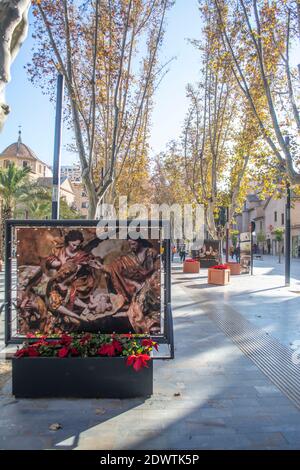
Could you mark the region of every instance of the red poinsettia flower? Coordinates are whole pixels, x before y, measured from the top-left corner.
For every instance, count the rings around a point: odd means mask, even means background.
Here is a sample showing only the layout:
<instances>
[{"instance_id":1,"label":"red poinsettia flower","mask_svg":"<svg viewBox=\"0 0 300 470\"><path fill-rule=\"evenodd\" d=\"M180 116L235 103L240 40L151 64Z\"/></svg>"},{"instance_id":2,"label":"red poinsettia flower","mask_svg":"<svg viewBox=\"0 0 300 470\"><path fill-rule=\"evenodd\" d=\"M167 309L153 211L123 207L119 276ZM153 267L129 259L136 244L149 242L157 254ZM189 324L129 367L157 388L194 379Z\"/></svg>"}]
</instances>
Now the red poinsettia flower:
<instances>
[{"instance_id":1,"label":"red poinsettia flower","mask_svg":"<svg viewBox=\"0 0 300 470\"><path fill-rule=\"evenodd\" d=\"M21 348L23 349L18 349L15 354L15 357L23 357L27 355L28 351L27 349Z\"/></svg>"},{"instance_id":2,"label":"red poinsettia flower","mask_svg":"<svg viewBox=\"0 0 300 470\"><path fill-rule=\"evenodd\" d=\"M70 335L66 334L62 334L60 341L62 345L68 346L72 343L73 339Z\"/></svg>"},{"instance_id":3,"label":"red poinsettia flower","mask_svg":"<svg viewBox=\"0 0 300 470\"><path fill-rule=\"evenodd\" d=\"M40 340L31 344L31 346L37 348L41 346L48 346L49 344L45 339L41 339L43 340Z\"/></svg>"},{"instance_id":4,"label":"red poinsettia flower","mask_svg":"<svg viewBox=\"0 0 300 470\"><path fill-rule=\"evenodd\" d=\"M122 352L123 348L122 344L118 341L117 340L113 340L112 344L115 350L115 351L120 352Z\"/></svg>"},{"instance_id":5,"label":"red poinsettia flower","mask_svg":"<svg viewBox=\"0 0 300 470\"><path fill-rule=\"evenodd\" d=\"M222 270L229 269L228 265L224 264L218 264L220 265L212 266L212 269L217 269Z\"/></svg>"},{"instance_id":6,"label":"red poinsettia flower","mask_svg":"<svg viewBox=\"0 0 300 470\"><path fill-rule=\"evenodd\" d=\"M126 363L127 366L133 366L134 370L138 372L140 370L145 367L148 367L148 361L152 360L151 359L149 355L145 354L141 354L137 355L132 355L128 356Z\"/></svg>"},{"instance_id":7,"label":"red poinsettia flower","mask_svg":"<svg viewBox=\"0 0 300 470\"><path fill-rule=\"evenodd\" d=\"M72 356L79 356L80 354L77 348L74 347L70 349L70 352Z\"/></svg>"},{"instance_id":8,"label":"red poinsettia flower","mask_svg":"<svg viewBox=\"0 0 300 470\"><path fill-rule=\"evenodd\" d=\"M115 340L114 339L111 343L107 343L102 345L98 350L97 352L99 355L110 356L116 356L116 353L121 353L123 349L122 345L119 341Z\"/></svg>"},{"instance_id":9,"label":"red poinsettia flower","mask_svg":"<svg viewBox=\"0 0 300 470\"><path fill-rule=\"evenodd\" d=\"M36 357L40 355L38 349L34 346L29 346L26 348L22 348L16 351L15 356L16 357L25 357L27 356L32 357Z\"/></svg>"},{"instance_id":10,"label":"red poinsettia flower","mask_svg":"<svg viewBox=\"0 0 300 470\"><path fill-rule=\"evenodd\" d=\"M58 357L63 358L67 357L69 353L69 348L67 347L62 347L58 352Z\"/></svg>"},{"instance_id":11,"label":"red poinsettia flower","mask_svg":"<svg viewBox=\"0 0 300 470\"><path fill-rule=\"evenodd\" d=\"M36 347L29 347L28 350L28 356L32 357L36 357L40 355L38 349L37 351Z\"/></svg>"},{"instance_id":12,"label":"red poinsettia flower","mask_svg":"<svg viewBox=\"0 0 300 470\"><path fill-rule=\"evenodd\" d=\"M121 334L120 336L123 338L129 338L129 339L133 338L133 334L131 333L127 334Z\"/></svg>"},{"instance_id":13,"label":"red poinsettia flower","mask_svg":"<svg viewBox=\"0 0 300 470\"><path fill-rule=\"evenodd\" d=\"M116 351L114 345L111 343L107 343L105 344L104 344L98 349L97 354L103 356L111 356L111 357L116 355Z\"/></svg>"},{"instance_id":14,"label":"red poinsettia flower","mask_svg":"<svg viewBox=\"0 0 300 470\"><path fill-rule=\"evenodd\" d=\"M147 348L151 348L152 347L156 349L157 352L158 350L158 344L150 339L143 339L142 342L142 346Z\"/></svg>"}]
</instances>

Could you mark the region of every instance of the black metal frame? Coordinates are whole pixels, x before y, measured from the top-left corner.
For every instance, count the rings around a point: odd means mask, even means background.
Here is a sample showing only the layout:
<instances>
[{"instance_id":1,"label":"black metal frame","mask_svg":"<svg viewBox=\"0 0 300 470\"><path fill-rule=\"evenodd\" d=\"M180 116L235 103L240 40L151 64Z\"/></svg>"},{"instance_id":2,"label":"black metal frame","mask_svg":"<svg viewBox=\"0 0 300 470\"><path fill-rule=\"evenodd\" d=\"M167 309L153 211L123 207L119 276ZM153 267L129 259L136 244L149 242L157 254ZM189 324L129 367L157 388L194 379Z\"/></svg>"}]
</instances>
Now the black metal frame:
<instances>
[{"instance_id":1,"label":"black metal frame","mask_svg":"<svg viewBox=\"0 0 300 470\"><path fill-rule=\"evenodd\" d=\"M23 342L24 337L13 337L11 330L12 318L11 314L12 300L11 292L12 288L12 273L11 269L12 251L12 228L18 227L97 227L99 220L22 220L12 219L6 221L5 230L5 344L19 344ZM174 359L174 346L173 323L171 303L171 257L170 238L162 239L164 250L163 258L164 270L164 325L163 334L151 337L160 344L167 344L169 348L169 355L163 356L155 355L154 359ZM146 229L157 228L162 231L164 229L169 234L169 222L164 220L152 221L153 222L138 220L140 227ZM116 227L123 227L130 224L130 220L127 221L115 220ZM112 223L110 221L100 221L102 222Z\"/></svg>"}]
</instances>

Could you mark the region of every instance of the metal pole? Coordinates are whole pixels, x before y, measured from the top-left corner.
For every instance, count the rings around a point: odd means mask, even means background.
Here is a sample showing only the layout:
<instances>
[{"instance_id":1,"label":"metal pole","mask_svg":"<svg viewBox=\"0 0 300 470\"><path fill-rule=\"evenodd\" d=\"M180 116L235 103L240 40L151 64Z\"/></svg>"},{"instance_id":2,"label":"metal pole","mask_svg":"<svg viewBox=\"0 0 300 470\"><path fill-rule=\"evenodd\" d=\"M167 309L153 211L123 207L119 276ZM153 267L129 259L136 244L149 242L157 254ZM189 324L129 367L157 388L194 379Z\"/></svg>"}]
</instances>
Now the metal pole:
<instances>
[{"instance_id":1,"label":"metal pole","mask_svg":"<svg viewBox=\"0 0 300 470\"><path fill-rule=\"evenodd\" d=\"M290 185L288 181L286 185L287 192L285 212L285 286L290 286L290 268L291 246L290 241L291 239L291 221L290 217L291 203L291 196Z\"/></svg>"},{"instance_id":2,"label":"metal pole","mask_svg":"<svg viewBox=\"0 0 300 470\"><path fill-rule=\"evenodd\" d=\"M287 192L286 196L285 219L285 286L290 286L290 264L291 248L290 244L291 236L291 220L290 216L291 204L291 199L290 184L287 180L286 187L286 192ZM290 147L290 137L286 135L285 140L286 147Z\"/></svg>"},{"instance_id":3,"label":"metal pole","mask_svg":"<svg viewBox=\"0 0 300 470\"><path fill-rule=\"evenodd\" d=\"M226 263L228 263L229 259L229 207L227 207L226 218Z\"/></svg>"},{"instance_id":4,"label":"metal pole","mask_svg":"<svg viewBox=\"0 0 300 470\"><path fill-rule=\"evenodd\" d=\"M5 286L5 329L4 333L5 341L5 345L7 345L11 339L12 315L11 311L12 305L12 291L11 289L12 285L11 278L12 274L11 269L12 259L12 228L8 219L5 225Z\"/></svg>"},{"instance_id":5,"label":"metal pole","mask_svg":"<svg viewBox=\"0 0 300 470\"><path fill-rule=\"evenodd\" d=\"M166 278L167 284L167 303L170 303L171 301L171 242L168 238L168 240L166 240L166 268L167 280Z\"/></svg>"},{"instance_id":6,"label":"metal pole","mask_svg":"<svg viewBox=\"0 0 300 470\"><path fill-rule=\"evenodd\" d=\"M250 274L253 275L253 234L251 229L250 236L251 245L250 252L250 265L251 269Z\"/></svg>"},{"instance_id":7,"label":"metal pole","mask_svg":"<svg viewBox=\"0 0 300 470\"><path fill-rule=\"evenodd\" d=\"M54 149L53 166L53 178L52 201L52 219L59 219L59 211L60 189L60 167L61 147L62 125L62 118L63 96L64 78L62 74L59 74L57 78L57 91L56 106L55 129Z\"/></svg>"}]
</instances>

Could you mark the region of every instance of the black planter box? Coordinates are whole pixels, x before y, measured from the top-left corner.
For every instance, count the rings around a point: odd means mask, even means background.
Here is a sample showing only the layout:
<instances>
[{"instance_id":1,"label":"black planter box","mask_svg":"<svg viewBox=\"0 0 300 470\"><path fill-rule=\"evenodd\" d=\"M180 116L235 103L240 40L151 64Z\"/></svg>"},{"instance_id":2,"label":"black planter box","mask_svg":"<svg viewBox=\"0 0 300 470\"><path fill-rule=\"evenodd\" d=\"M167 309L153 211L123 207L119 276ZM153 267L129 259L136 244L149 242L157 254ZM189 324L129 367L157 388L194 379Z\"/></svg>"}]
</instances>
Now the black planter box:
<instances>
[{"instance_id":1,"label":"black planter box","mask_svg":"<svg viewBox=\"0 0 300 470\"><path fill-rule=\"evenodd\" d=\"M148 362L148 367L136 372L131 366L127 366L125 357L69 358L24 357L12 359L12 391L16 398L41 398L45 397L84 398L129 398L150 396L153 392L153 360Z\"/></svg>"}]
</instances>

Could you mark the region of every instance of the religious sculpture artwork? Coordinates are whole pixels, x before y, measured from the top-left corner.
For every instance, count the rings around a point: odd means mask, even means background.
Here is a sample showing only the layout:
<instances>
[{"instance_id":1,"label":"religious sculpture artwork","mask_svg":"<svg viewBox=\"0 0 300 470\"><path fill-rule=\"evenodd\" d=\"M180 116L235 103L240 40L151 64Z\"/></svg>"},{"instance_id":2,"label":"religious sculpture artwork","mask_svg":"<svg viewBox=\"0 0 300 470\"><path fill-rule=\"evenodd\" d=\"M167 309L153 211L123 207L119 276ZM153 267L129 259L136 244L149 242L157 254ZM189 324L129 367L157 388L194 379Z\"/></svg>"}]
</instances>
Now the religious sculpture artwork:
<instances>
[{"instance_id":1,"label":"religious sculpture artwork","mask_svg":"<svg viewBox=\"0 0 300 470\"><path fill-rule=\"evenodd\" d=\"M17 257L18 279L17 302L18 334L26 334L32 332L39 332L46 335L77 331L84 332L155 334L160 333L161 294L160 249L159 241L140 238L123 240L113 239L102 240L97 237L95 228L39 228L25 227L17 229Z\"/></svg>"}]
</instances>

